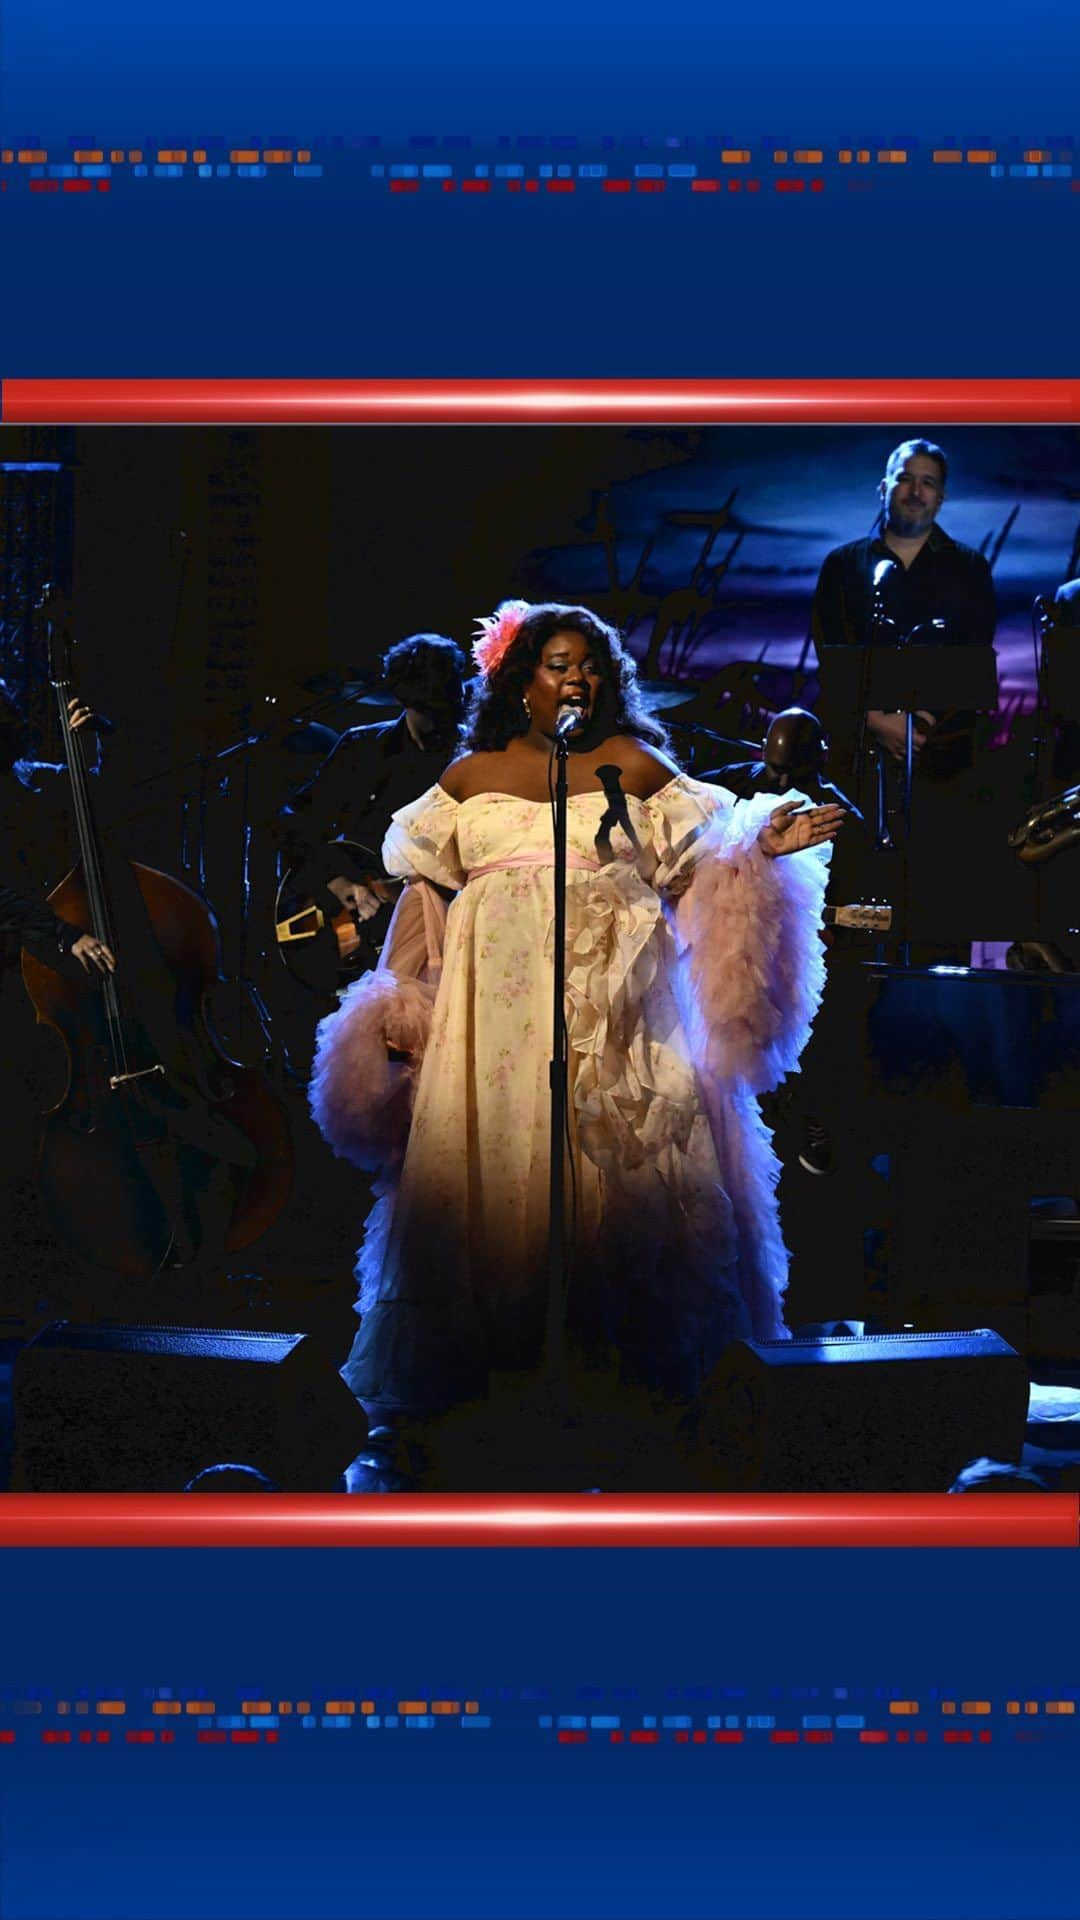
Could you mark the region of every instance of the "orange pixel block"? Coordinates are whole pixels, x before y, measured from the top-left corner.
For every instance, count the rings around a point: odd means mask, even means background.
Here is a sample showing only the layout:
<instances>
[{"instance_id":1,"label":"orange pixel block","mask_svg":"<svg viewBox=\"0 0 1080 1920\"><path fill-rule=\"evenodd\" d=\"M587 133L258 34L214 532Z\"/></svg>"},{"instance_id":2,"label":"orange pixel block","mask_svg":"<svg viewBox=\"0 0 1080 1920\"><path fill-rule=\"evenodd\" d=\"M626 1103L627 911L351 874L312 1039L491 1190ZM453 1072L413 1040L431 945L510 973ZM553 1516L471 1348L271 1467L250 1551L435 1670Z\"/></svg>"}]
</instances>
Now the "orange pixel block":
<instances>
[{"instance_id":1,"label":"orange pixel block","mask_svg":"<svg viewBox=\"0 0 1080 1920\"><path fill-rule=\"evenodd\" d=\"M821 164L823 160L823 151L815 149L804 149L795 151L794 157L796 164L812 165Z\"/></svg>"},{"instance_id":2,"label":"orange pixel block","mask_svg":"<svg viewBox=\"0 0 1080 1920\"><path fill-rule=\"evenodd\" d=\"M230 151L230 161L235 164L257 164L260 157L258 150L241 149Z\"/></svg>"},{"instance_id":3,"label":"orange pixel block","mask_svg":"<svg viewBox=\"0 0 1080 1920\"><path fill-rule=\"evenodd\" d=\"M96 1703L96 1711L98 1715L107 1715L116 1716L123 1715L126 1711L126 1702L114 1700L103 1700Z\"/></svg>"},{"instance_id":4,"label":"orange pixel block","mask_svg":"<svg viewBox=\"0 0 1080 1920\"><path fill-rule=\"evenodd\" d=\"M721 162L726 165L749 164L751 157L750 150L738 149L721 150Z\"/></svg>"},{"instance_id":5,"label":"orange pixel block","mask_svg":"<svg viewBox=\"0 0 1080 1920\"><path fill-rule=\"evenodd\" d=\"M181 1702L175 1701L157 1701L152 1704L151 1710L152 1714L160 1716L176 1716L181 1714L182 1710Z\"/></svg>"},{"instance_id":6,"label":"orange pixel block","mask_svg":"<svg viewBox=\"0 0 1080 1920\"><path fill-rule=\"evenodd\" d=\"M969 164L990 164L996 162L997 154L995 150L968 150L966 157Z\"/></svg>"},{"instance_id":7,"label":"orange pixel block","mask_svg":"<svg viewBox=\"0 0 1080 1920\"><path fill-rule=\"evenodd\" d=\"M963 156L961 150L947 149L933 151L932 157L934 164L954 164L962 162Z\"/></svg>"}]
</instances>

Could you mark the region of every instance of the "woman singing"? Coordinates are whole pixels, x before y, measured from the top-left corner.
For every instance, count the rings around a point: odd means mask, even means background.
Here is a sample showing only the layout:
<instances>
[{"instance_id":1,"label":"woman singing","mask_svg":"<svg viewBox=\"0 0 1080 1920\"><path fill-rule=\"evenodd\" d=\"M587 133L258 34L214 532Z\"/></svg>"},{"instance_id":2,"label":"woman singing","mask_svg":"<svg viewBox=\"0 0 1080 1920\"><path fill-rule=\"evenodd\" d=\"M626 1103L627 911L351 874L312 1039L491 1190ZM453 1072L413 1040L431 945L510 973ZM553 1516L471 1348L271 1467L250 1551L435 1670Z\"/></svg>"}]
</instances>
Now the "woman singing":
<instances>
[{"instance_id":1,"label":"woman singing","mask_svg":"<svg viewBox=\"0 0 1080 1920\"><path fill-rule=\"evenodd\" d=\"M581 607L508 603L484 623L474 653L480 671L462 753L434 788L395 815L383 849L388 872L409 879L378 973L357 984L321 1027L311 1107L334 1150L383 1173L358 1260L361 1324L344 1376L372 1414L432 1411L483 1393L490 1369L534 1368L541 1357L547 1294L553 891L553 848L549 774L558 716L577 712L568 765L567 1017L573 1257L567 1311L569 1334L588 1363L618 1361L623 1377L680 1396L692 1393L732 1338L781 1336L786 1262L773 1195L778 1167L754 1098L796 1065L819 997L822 969L818 930L828 855L842 809L733 799L682 774L664 752L665 734L643 711L631 659L607 624ZM616 767L625 801L613 814L597 769Z\"/></svg>"}]
</instances>

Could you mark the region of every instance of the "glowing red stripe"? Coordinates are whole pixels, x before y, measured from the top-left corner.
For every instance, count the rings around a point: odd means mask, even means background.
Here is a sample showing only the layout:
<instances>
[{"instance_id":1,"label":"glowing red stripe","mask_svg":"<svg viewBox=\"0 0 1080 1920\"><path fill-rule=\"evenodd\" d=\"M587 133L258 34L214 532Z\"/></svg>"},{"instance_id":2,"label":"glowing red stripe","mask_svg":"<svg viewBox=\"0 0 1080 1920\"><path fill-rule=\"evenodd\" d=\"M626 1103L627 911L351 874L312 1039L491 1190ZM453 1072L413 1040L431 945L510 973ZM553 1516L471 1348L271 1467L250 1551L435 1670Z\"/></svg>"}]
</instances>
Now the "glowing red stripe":
<instances>
[{"instance_id":1,"label":"glowing red stripe","mask_svg":"<svg viewBox=\"0 0 1080 1920\"><path fill-rule=\"evenodd\" d=\"M960 422L1080 422L1080 381L1055 380L713 381L530 381L48 380L5 380L0 388L0 416L6 422L350 422L678 421L955 423ZM608 180L604 189L618 190L623 184Z\"/></svg>"},{"instance_id":2,"label":"glowing red stripe","mask_svg":"<svg viewBox=\"0 0 1080 1920\"><path fill-rule=\"evenodd\" d=\"M27 1495L10 1493L0 1500L0 1546L384 1546L912 1547L1076 1547L1080 1542L1080 1496L1050 1493L1027 1501L1008 1495L985 1495L975 1499L947 1495L691 1496L493 1496L405 1495L367 1496Z\"/></svg>"}]
</instances>

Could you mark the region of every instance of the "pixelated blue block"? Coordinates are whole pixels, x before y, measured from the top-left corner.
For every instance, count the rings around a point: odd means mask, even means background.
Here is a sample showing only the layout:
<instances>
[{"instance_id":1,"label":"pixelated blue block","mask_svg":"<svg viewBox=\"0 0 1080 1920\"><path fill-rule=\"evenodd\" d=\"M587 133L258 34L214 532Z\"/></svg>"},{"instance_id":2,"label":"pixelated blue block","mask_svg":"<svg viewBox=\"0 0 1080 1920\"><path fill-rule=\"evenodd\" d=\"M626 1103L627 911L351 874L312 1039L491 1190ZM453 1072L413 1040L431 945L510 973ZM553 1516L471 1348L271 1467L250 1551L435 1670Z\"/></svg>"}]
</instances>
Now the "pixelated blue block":
<instances>
[{"instance_id":1,"label":"pixelated blue block","mask_svg":"<svg viewBox=\"0 0 1080 1920\"><path fill-rule=\"evenodd\" d=\"M352 1723L352 1716L341 1714L335 1715L322 1715L320 1723L323 1729L342 1729L350 1727Z\"/></svg>"},{"instance_id":2,"label":"pixelated blue block","mask_svg":"<svg viewBox=\"0 0 1080 1920\"><path fill-rule=\"evenodd\" d=\"M572 177L573 170L570 165L561 164L556 167L556 177L560 179L568 179Z\"/></svg>"},{"instance_id":3,"label":"pixelated blue block","mask_svg":"<svg viewBox=\"0 0 1080 1920\"><path fill-rule=\"evenodd\" d=\"M586 1728L587 1720L585 1716L571 1715L559 1715L557 1724L560 1729L580 1730Z\"/></svg>"},{"instance_id":4,"label":"pixelated blue block","mask_svg":"<svg viewBox=\"0 0 1080 1920\"><path fill-rule=\"evenodd\" d=\"M230 177L232 172L232 168L230 163L223 163L216 165L215 170L217 177L222 178Z\"/></svg>"},{"instance_id":5,"label":"pixelated blue block","mask_svg":"<svg viewBox=\"0 0 1080 1920\"><path fill-rule=\"evenodd\" d=\"M641 163L634 166L633 172L636 179L662 179L664 175L664 169L661 165L650 163Z\"/></svg>"},{"instance_id":6,"label":"pixelated blue block","mask_svg":"<svg viewBox=\"0 0 1080 1920\"><path fill-rule=\"evenodd\" d=\"M251 1728L277 1728L280 1724L280 1719L278 1715L272 1714L249 1716L249 1724Z\"/></svg>"},{"instance_id":7,"label":"pixelated blue block","mask_svg":"<svg viewBox=\"0 0 1080 1920\"><path fill-rule=\"evenodd\" d=\"M296 164L293 168L294 176L302 178L322 178L324 171L322 165L310 164Z\"/></svg>"},{"instance_id":8,"label":"pixelated blue block","mask_svg":"<svg viewBox=\"0 0 1080 1920\"><path fill-rule=\"evenodd\" d=\"M112 171L111 164L94 164L82 165L81 170L83 177L92 178L104 178L111 177Z\"/></svg>"},{"instance_id":9,"label":"pixelated blue block","mask_svg":"<svg viewBox=\"0 0 1080 1920\"><path fill-rule=\"evenodd\" d=\"M490 167L486 164L476 164L473 169L473 177L479 179L488 178L490 174Z\"/></svg>"},{"instance_id":10,"label":"pixelated blue block","mask_svg":"<svg viewBox=\"0 0 1080 1920\"><path fill-rule=\"evenodd\" d=\"M199 165L197 169L198 177L208 179L213 177L214 170L212 166L204 163Z\"/></svg>"},{"instance_id":11,"label":"pixelated blue block","mask_svg":"<svg viewBox=\"0 0 1080 1920\"><path fill-rule=\"evenodd\" d=\"M644 1729L655 1729L658 1723L655 1716L647 1715L643 1715L641 1724Z\"/></svg>"},{"instance_id":12,"label":"pixelated blue block","mask_svg":"<svg viewBox=\"0 0 1080 1920\"><path fill-rule=\"evenodd\" d=\"M686 1715L663 1716L662 1725L665 1729L689 1729L692 1725L691 1717Z\"/></svg>"},{"instance_id":13,"label":"pixelated blue block","mask_svg":"<svg viewBox=\"0 0 1080 1920\"><path fill-rule=\"evenodd\" d=\"M197 1727L201 1730L210 1729L213 1725L213 1720L212 1716L205 1716L201 1715L197 1717Z\"/></svg>"},{"instance_id":14,"label":"pixelated blue block","mask_svg":"<svg viewBox=\"0 0 1080 1920\"><path fill-rule=\"evenodd\" d=\"M368 1728L377 1729L381 1727L381 1716L376 1714L366 1716L366 1721L365 1723Z\"/></svg>"},{"instance_id":15,"label":"pixelated blue block","mask_svg":"<svg viewBox=\"0 0 1080 1920\"><path fill-rule=\"evenodd\" d=\"M549 179L554 177L554 169L552 165L546 163L540 165L538 169L538 174L541 179Z\"/></svg>"},{"instance_id":16,"label":"pixelated blue block","mask_svg":"<svg viewBox=\"0 0 1080 1920\"><path fill-rule=\"evenodd\" d=\"M267 174L267 167L262 164L245 164L238 165L236 170L239 178L264 178Z\"/></svg>"},{"instance_id":17,"label":"pixelated blue block","mask_svg":"<svg viewBox=\"0 0 1080 1920\"><path fill-rule=\"evenodd\" d=\"M589 179L603 179L607 177L609 169L606 165L595 163L584 163L578 167L578 178Z\"/></svg>"},{"instance_id":18,"label":"pixelated blue block","mask_svg":"<svg viewBox=\"0 0 1080 1920\"><path fill-rule=\"evenodd\" d=\"M79 170L74 164L50 164L47 169L48 176L56 178L72 178L77 177Z\"/></svg>"},{"instance_id":19,"label":"pixelated blue block","mask_svg":"<svg viewBox=\"0 0 1080 1920\"><path fill-rule=\"evenodd\" d=\"M757 1729L761 1730L775 1728L776 1724L775 1716L769 1715L747 1715L746 1723L747 1729Z\"/></svg>"},{"instance_id":20,"label":"pixelated blue block","mask_svg":"<svg viewBox=\"0 0 1080 1920\"><path fill-rule=\"evenodd\" d=\"M836 1728L844 1730L861 1730L866 1726L865 1716L857 1715L837 1715L836 1720Z\"/></svg>"},{"instance_id":21,"label":"pixelated blue block","mask_svg":"<svg viewBox=\"0 0 1080 1920\"><path fill-rule=\"evenodd\" d=\"M405 1720L406 1729L428 1729L435 1727L435 1715L417 1715L406 1715Z\"/></svg>"},{"instance_id":22,"label":"pixelated blue block","mask_svg":"<svg viewBox=\"0 0 1080 1920\"><path fill-rule=\"evenodd\" d=\"M590 1716L589 1724L591 1728L599 1730L614 1730L620 1727L621 1722L619 1716Z\"/></svg>"},{"instance_id":23,"label":"pixelated blue block","mask_svg":"<svg viewBox=\"0 0 1080 1920\"><path fill-rule=\"evenodd\" d=\"M497 179L519 179L524 177L525 168L519 164L500 164L495 167L494 174ZM528 1697L527 1693L522 1697Z\"/></svg>"},{"instance_id":24,"label":"pixelated blue block","mask_svg":"<svg viewBox=\"0 0 1080 1920\"><path fill-rule=\"evenodd\" d=\"M698 170L696 165L680 163L669 165L667 169L668 176L673 179L680 178L692 179L697 177Z\"/></svg>"},{"instance_id":25,"label":"pixelated blue block","mask_svg":"<svg viewBox=\"0 0 1080 1920\"><path fill-rule=\"evenodd\" d=\"M397 1728L400 1724L400 1720L398 1714L386 1714L383 1723L385 1728Z\"/></svg>"},{"instance_id":26,"label":"pixelated blue block","mask_svg":"<svg viewBox=\"0 0 1080 1920\"><path fill-rule=\"evenodd\" d=\"M181 178L185 170L181 165L173 163L156 163L153 170L155 178Z\"/></svg>"},{"instance_id":27,"label":"pixelated blue block","mask_svg":"<svg viewBox=\"0 0 1080 1920\"><path fill-rule=\"evenodd\" d=\"M554 1724L553 1716L547 1714L538 1716L538 1723L541 1728L548 1729L552 1728Z\"/></svg>"},{"instance_id":28,"label":"pixelated blue block","mask_svg":"<svg viewBox=\"0 0 1080 1920\"><path fill-rule=\"evenodd\" d=\"M832 1717L825 1715L805 1715L802 1720L802 1726L806 1729L827 1729L832 1727Z\"/></svg>"},{"instance_id":29,"label":"pixelated blue block","mask_svg":"<svg viewBox=\"0 0 1080 1920\"><path fill-rule=\"evenodd\" d=\"M231 1716L217 1716L215 1723L218 1728L233 1729L242 1729L247 1727L248 1723L246 1716L240 1715Z\"/></svg>"},{"instance_id":30,"label":"pixelated blue block","mask_svg":"<svg viewBox=\"0 0 1080 1920\"><path fill-rule=\"evenodd\" d=\"M301 1724L304 1729L314 1729L317 1725L317 1721L315 1716L310 1714L302 1716Z\"/></svg>"},{"instance_id":31,"label":"pixelated blue block","mask_svg":"<svg viewBox=\"0 0 1080 1920\"><path fill-rule=\"evenodd\" d=\"M389 171L390 179L410 179L419 177L419 168L414 164L398 163L390 166Z\"/></svg>"},{"instance_id":32,"label":"pixelated blue block","mask_svg":"<svg viewBox=\"0 0 1080 1920\"><path fill-rule=\"evenodd\" d=\"M489 1729L492 1724L490 1716L481 1715L461 1716L461 1724L463 1728L470 1729L478 1728L483 1729Z\"/></svg>"},{"instance_id":33,"label":"pixelated blue block","mask_svg":"<svg viewBox=\"0 0 1080 1920\"><path fill-rule=\"evenodd\" d=\"M372 178L384 178L386 174L386 166L381 163L371 164L369 171Z\"/></svg>"},{"instance_id":34,"label":"pixelated blue block","mask_svg":"<svg viewBox=\"0 0 1080 1920\"><path fill-rule=\"evenodd\" d=\"M1073 173L1073 167L1066 165L1043 165L1041 174L1046 178L1071 178Z\"/></svg>"},{"instance_id":35,"label":"pixelated blue block","mask_svg":"<svg viewBox=\"0 0 1080 1920\"><path fill-rule=\"evenodd\" d=\"M446 179L452 177L453 171L451 166L443 164L432 164L423 166L422 173L424 178Z\"/></svg>"}]
</instances>

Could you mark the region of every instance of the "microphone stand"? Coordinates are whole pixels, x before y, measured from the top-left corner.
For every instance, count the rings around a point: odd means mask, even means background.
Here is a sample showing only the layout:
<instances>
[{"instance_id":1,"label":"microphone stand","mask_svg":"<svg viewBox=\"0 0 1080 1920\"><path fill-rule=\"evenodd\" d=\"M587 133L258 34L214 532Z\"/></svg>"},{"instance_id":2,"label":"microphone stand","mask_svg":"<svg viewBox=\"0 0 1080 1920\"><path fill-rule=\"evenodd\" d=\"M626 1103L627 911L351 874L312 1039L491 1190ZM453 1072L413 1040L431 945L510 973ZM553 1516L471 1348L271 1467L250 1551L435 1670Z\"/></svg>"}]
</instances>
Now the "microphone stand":
<instances>
[{"instance_id":1,"label":"microphone stand","mask_svg":"<svg viewBox=\"0 0 1080 1920\"><path fill-rule=\"evenodd\" d=\"M556 766L554 813L554 930L552 1026L553 1038L549 1077L551 1098L549 1196L549 1244L545 1366L549 1383L558 1391L565 1387L565 1313L568 1278L568 1255L565 1212L565 1157L564 1134L567 1110L567 1042L565 1013L567 832L568 794L567 769L569 737L556 735L553 750Z\"/></svg>"}]
</instances>

